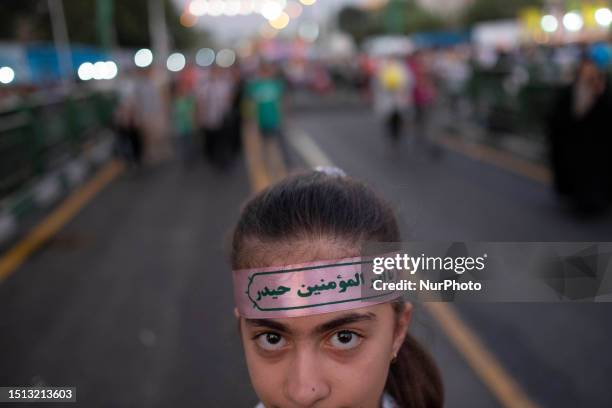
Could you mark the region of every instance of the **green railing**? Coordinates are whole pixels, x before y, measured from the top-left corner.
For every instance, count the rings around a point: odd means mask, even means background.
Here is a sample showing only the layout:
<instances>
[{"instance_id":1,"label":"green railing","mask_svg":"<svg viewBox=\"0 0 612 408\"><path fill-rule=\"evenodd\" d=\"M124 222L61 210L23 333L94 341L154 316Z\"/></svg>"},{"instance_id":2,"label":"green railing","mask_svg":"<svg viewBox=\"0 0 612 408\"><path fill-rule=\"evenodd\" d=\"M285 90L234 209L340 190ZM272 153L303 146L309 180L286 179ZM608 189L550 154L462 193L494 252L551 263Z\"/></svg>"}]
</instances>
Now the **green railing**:
<instances>
[{"instance_id":1,"label":"green railing","mask_svg":"<svg viewBox=\"0 0 612 408\"><path fill-rule=\"evenodd\" d=\"M114 95L110 93L90 92L86 93L76 93L70 96L43 102L34 100L26 102L12 109L0 112L0 199L18 189L33 178L54 170L81 152L83 145L102 129L112 126L112 117L115 101Z\"/></svg>"},{"instance_id":2,"label":"green railing","mask_svg":"<svg viewBox=\"0 0 612 408\"><path fill-rule=\"evenodd\" d=\"M514 90L509 82L509 73L493 71L475 71L468 87L468 94L473 104L477 118L490 132L507 132L528 137L541 137L545 129L549 114L559 89L559 84L542 82L532 78L530 81Z\"/></svg>"}]
</instances>

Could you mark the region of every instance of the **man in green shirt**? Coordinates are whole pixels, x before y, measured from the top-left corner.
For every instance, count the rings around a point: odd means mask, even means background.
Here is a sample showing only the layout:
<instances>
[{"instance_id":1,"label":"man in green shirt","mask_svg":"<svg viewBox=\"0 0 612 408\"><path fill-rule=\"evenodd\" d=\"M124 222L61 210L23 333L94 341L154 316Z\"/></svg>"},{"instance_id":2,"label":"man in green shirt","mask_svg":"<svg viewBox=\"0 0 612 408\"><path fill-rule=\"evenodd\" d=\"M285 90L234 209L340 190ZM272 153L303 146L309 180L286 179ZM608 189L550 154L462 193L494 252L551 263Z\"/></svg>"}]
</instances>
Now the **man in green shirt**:
<instances>
[{"instance_id":1,"label":"man in green shirt","mask_svg":"<svg viewBox=\"0 0 612 408\"><path fill-rule=\"evenodd\" d=\"M247 95L254 105L257 122L260 132L264 138L273 137L278 137L281 132L284 89L285 87L283 81L277 76L275 67L268 63L262 63L258 76L248 83L247 91Z\"/></svg>"}]
</instances>

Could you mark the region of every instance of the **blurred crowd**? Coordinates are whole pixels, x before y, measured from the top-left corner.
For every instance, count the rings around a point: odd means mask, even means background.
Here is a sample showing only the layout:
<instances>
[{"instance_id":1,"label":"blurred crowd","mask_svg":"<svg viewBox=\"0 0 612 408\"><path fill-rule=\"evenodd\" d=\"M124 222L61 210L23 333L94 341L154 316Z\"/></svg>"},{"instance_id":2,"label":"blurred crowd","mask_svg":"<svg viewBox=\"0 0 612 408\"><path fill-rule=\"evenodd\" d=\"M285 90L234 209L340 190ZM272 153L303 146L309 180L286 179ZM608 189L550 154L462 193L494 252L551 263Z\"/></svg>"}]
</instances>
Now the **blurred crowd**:
<instances>
[{"instance_id":1,"label":"blurred crowd","mask_svg":"<svg viewBox=\"0 0 612 408\"><path fill-rule=\"evenodd\" d=\"M284 103L286 92L296 90L313 94L318 98L350 92L371 103L389 140L396 143L404 137L420 142L432 153L436 154L435 132L431 128L432 118L444 110L450 121L488 122L490 129L502 128L498 105L507 106L510 100L533 86L546 87L549 102L540 107L528 99L518 99L517 112L539 110L538 124L548 142L549 160L554 176L555 190L575 207L588 211L604 209L612 200L611 161L606 158L610 148L607 113L612 112L609 83L610 54L608 45L593 46L525 47L510 51L502 49L479 49L463 45L373 56L365 54L351 60L270 62L262 58L255 64L234 65L228 68L190 66L172 77L167 100L170 113L170 127L177 153L188 168L199 155L219 169L226 168L234 161L241 149L244 112L253 118L263 139L282 138ZM162 117L152 82L141 72L121 84L116 120L121 137L120 150L135 164L142 163L143 143L153 138L161 125L151 118ZM491 82L498 86L498 100L482 98ZM509 122L522 122L522 117L517 113ZM521 127L515 132L520 136Z\"/></svg>"},{"instance_id":2,"label":"blurred crowd","mask_svg":"<svg viewBox=\"0 0 612 408\"><path fill-rule=\"evenodd\" d=\"M154 84L150 71L141 70L124 78L119 92L120 96L115 116L118 139L118 152L135 166L141 166L146 155L160 145L159 129L165 125L155 118L164 118L164 112L169 112L167 129L172 149L188 169L200 157L213 166L222 170L230 167L241 151L245 112L249 115L264 140L279 138L281 133L286 81L277 66L271 62L263 61L253 67L245 68L237 64L227 67L213 66L205 68L192 65L171 77L166 96Z\"/></svg>"},{"instance_id":3,"label":"blurred crowd","mask_svg":"<svg viewBox=\"0 0 612 408\"><path fill-rule=\"evenodd\" d=\"M350 57L343 56L333 57L269 58L259 55L224 66L213 64L205 67L189 62L181 70L160 75L154 68L123 67L114 81L84 86L114 89L117 101L113 118L117 136L117 152L136 167L144 162L161 160L175 153L188 169L199 157L219 169L230 168L241 151L244 123L253 123L264 141L281 140L288 94L310 94L314 99L335 98L349 94L364 103L370 103L382 125L381 130L393 144L403 139L419 142L432 154L438 152L435 141L441 122L456 126L466 123L481 126L493 141L497 132L545 145L549 156L540 158L552 169L555 191L575 207L588 211L598 211L607 207L612 200L611 162L607 157L610 147L608 113L612 112L610 89L611 47L608 43L588 44L531 45L512 48L479 46L475 44L462 43L443 47L415 47L404 52L370 53L365 50ZM62 93L62 86L16 86L0 87L0 105L4 111L34 98L43 100Z\"/></svg>"}]
</instances>

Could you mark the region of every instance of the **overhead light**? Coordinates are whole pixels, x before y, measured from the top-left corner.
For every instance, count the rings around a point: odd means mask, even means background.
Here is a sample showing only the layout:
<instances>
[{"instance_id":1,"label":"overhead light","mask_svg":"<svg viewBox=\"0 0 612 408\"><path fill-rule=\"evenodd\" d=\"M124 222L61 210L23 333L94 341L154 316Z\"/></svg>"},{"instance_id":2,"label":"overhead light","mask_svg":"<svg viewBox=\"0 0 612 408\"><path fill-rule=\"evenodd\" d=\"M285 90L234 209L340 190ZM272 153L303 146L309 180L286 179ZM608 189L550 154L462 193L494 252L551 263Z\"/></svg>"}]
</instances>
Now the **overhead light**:
<instances>
[{"instance_id":1,"label":"overhead light","mask_svg":"<svg viewBox=\"0 0 612 408\"><path fill-rule=\"evenodd\" d=\"M93 64L93 79L97 80L101 80L106 78L106 65L104 61L99 61Z\"/></svg>"},{"instance_id":2,"label":"overhead light","mask_svg":"<svg viewBox=\"0 0 612 408\"><path fill-rule=\"evenodd\" d=\"M191 14L198 17L203 16L208 10L208 4L209 3L204 0L193 0L189 5L188 9Z\"/></svg>"},{"instance_id":3,"label":"overhead light","mask_svg":"<svg viewBox=\"0 0 612 408\"><path fill-rule=\"evenodd\" d=\"M220 16L224 13L226 5L224 0L212 0L209 2L208 9L208 14L211 16Z\"/></svg>"},{"instance_id":4,"label":"overhead light","mask_svg":"<svg viewBox=\"0 0 612 408\"><path fill-rule=\"evenodd\" d=\"M274 28L278 30L280 30L284 28L289 24L290 20L290 18L288 14L284 12L280 12L282 13L276 19L269 21L270 25Z\"/></svg>"},{"instance_id":5,"label":"overhead light","mask_svg":"<svg viewBox=\"0 0 612 408\"><path fill-rule=\"evenodd\" d=\"M236 59L236 55L234 51L230 49L225 49L221 50L217 53L216 62L218 66L223 68L227 68L233 65Z\"/></svg>"},{"instance_id":6,"label":"overhead light","mask_svg":"<svg viewBox=\"0 0 612 408\"><path fill-rule=\"evenodd\" d=\"M104 64L104 79L110 80L115 78L117 76L118 72L118 68L117 64L113 61L106 61Z\"/></svg>"},{"instance_id":7,"label":"overhead light","mask_svg":"<svg viewBox=\"0 0 612 408\"><path fill-rule=\"evenodd\" d=\"M5 66L0 68L0 83L4 84L8 84L12 82L14 80L15 76L15 72L11 67Z\"/></svg>"},{"instance_id":8,"label":"overhead light","mask_svg":"<svg viewBox=\"0 0 612 408\"><path fill-rule=\"evenodd\" d=\"M541 19L541 24L542 30L548 33L551 33L557 31L559 24L557 19L555 16L548 14L550 15L544 15Z\"/></svg>"},{"instance_id":9,"label":"overhead light","mask_svg":"<svg viewBox=\"0 0 612 408\"><path fill-rule=\"evenodd\" d=\"M597 23L601 26L605 27L609 27L612 23L612 11L608 8L603 7L605 8L600 8L596 10L595 15L595 19Z\"/></svg>"},{"instance_id":10,"label":"overhead light","mask_svg":"<svg viewBox=\"0 0 612 408\"><path fill-rule=\"evenodd\" d=\"M146 49L141 49L136 52L134 56L134 62L137 67L143 68L147 67L152 64L153 60L153 55L152 50L144 48Z\"/></svg>"},{"instance_id":11,"label":"overhead light","mask_svg":"<svg viewBox=\"0 0 612 408\"><path fill-rule=\"evenodd\" d=\"M167 65L167 69L172 72L178 72L182 70L185 66L186 64L186 60L184 55L180 53L177 52L172 54L168 57L166 65Z\"/></svg>"},{"instance_id":12,"label":"overhead light","mask_svg":"<svg viewBox=\"0 0 612 408\"><path fill-rule=\"evenodd\" d=\"M93 79L94 65L90 62L85 62L80 65L77 71L77 74L80 80L84 81L88 81L92 79Z\"/></svg>"},{"instance_id":13,"label":"overhead light","mask_svg":"<svg viewBox=\"0 0 612 408\"><path fill-rule=\"evenodd\" d=\"M582 16L577 12L573 11L565 14L563 18L563 24L565 28L569 31L576 32L582 29L584 22Z\"/></svg>"},{"instance_id":14,"label":"overhead light","mask_svg":"<svg viewBox=\"0 0 612 408\"><path fill-rule=\"evenodd\" d=\"M213 64L215 60L215 51L209 48L202 48L197 52L196 57L196 64L203 67L207 67Z\"/></svg>"},{"instance_id":15,"label":"overhead light","mask_svg":"<svg viewBox=\"0 0 612 408\"><path fill-rule=\"evenodd\" d=\"M264 3L261 9L261 13L263 17L270 21L277 19L281 14L283 10L280 4L275 1L269 0Z\"/></svg>"},{"instance_id":16,"label":"overhead light","mask_svg":"<svg viewBox=\"0 0 612 408\"><path fill-rule=\"evenodd\" d=\"M239 14L241 10L241 4L239 0L228 0L225 5L224 14L228 16L235 16Z\"/></svg>"}]
</instances>

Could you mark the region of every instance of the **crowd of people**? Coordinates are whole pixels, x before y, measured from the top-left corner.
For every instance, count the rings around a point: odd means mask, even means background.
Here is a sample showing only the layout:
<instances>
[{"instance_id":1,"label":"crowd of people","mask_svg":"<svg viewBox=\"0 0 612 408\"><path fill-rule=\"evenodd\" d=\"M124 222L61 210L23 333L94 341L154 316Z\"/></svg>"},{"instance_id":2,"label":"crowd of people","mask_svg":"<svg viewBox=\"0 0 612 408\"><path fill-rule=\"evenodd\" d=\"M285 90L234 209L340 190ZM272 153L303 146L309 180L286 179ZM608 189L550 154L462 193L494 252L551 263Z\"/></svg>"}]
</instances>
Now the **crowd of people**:
<instances>
[{"instance_id":1,"label":"crowd of people","mask_svg":"<svg viewBox=\"0 0 612 408\"><path fill-rule=\"evenodd\" d=\"M154 128L162 125L157 119L168 113L167 133L172 141L173 150L187 168L193 165L199 156L214 167L222 170L229 168L238 156L242 148L243 118L245 112L251 116L264 140L280 138L285 89L284 82L275 64L263 60L255 70L247 71L237 64L226 68L215 65L207 68L189 67L171 78L166 97L154 85L150 72L144 71L126 78L120 88L120 97L115 116L118 138L118 153L135 166L140 166L146 158L146 152L155 141L151 139L151 134L159 130Z\"/></svg>"},{"instance_id":2,"label":"crowd of people","mask_svg":"<svg viewBox=\"0 0 612 408\"><path fill-rule=\"evenodd\" d=\"M518 101L517 111L504 111L506 121L510 121L516 137L528 138L532 132L542 132L538 139L547 144L547 162L552 170L554 191L576 211L588 213L598 213L610 207L612 200L612 161L607 157L612 149L612 140L609 136L609 115L612 111L609 70L611 65L610 47L604 44L549 47L524 47L511 51L500 49L486 52L458 47L447 49L420 51L407 55L390 55L375 61L369 80L374 109L384 124L385 132L393 142L401 141L402 136L416 140L428 141L428 146L435 146L431 139L434 132L430 127L432 114L444 106L448 119L456 122L467 121L484 124L487 132L506 127L490 122L504 119L497 115L497 106L506 107L511 106L511 101ZM469 89L483 85L479 80L483 77L490 82L492 77L499 82L498 101L489 99L483 115L481 96L487 91L479 88L474 96ZM548 92L546 101L517 97L529 85ZM528 125L525 111L536 124ZM406 122L410 122L410 132L406 131ZM526 126L533 126L530 132L525 131Z\"/></svg>"},{"instance_id":3,"label":"crowd of people","mask_svg":"<svg viewBox=\"0 0 612 408\"><path fill-rule=\"evenodd\" d=\"M610 65L610 57L596 47L521 48L510 52L501 49L492 54L463 46L434 50L418 50L414 52L354 61L350 67L359 75L339 75L354 78L354 89L371 102L383 125L383 131L393 145L405 138L423 145L434 156L439 150L433 140L437 132L431 125L433 116L443 104L447 116L453 120L479 121L479 100L470 95L468 89L478 72L488 71L503 74L500 86L508 99L529 83L547 83L553 96L549 105L533 107L544 112L538 120L548 139L550 165L553 173L555 190L577 207L589 211L605 208L612 200L611 170L606 155L609 150L607 114L612 109L607 71ZM320 88L295 81L294 69L282 70L280 65L261 59L257 67L246 69L237 64L227 68L216 66L205 68L192 66L173 76L166 100L170 119L169 132L173 137L175 150L188 168L200 156L217 168L226 169L233 163L241 149L244 113L248 114L256 124L265 146L268 141L281 139L286 89L298 85L322 96ZM164 104L147 72L141 70L119 87L121 95L116 114L116 121L120 137L120 151L135 165L141 164L152 134L159 133L161 125L153 119L161 117ZM338 66L316 61L317 73L325 66L329 78L337 77ZM306 64L302 71L309 71Z\"/></svg>"}]
</instances>

